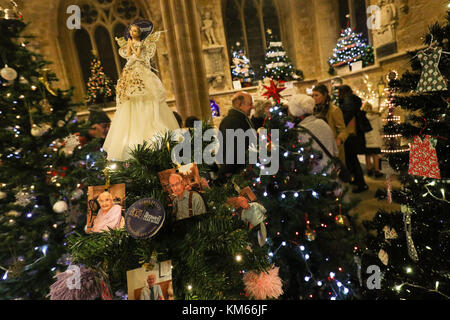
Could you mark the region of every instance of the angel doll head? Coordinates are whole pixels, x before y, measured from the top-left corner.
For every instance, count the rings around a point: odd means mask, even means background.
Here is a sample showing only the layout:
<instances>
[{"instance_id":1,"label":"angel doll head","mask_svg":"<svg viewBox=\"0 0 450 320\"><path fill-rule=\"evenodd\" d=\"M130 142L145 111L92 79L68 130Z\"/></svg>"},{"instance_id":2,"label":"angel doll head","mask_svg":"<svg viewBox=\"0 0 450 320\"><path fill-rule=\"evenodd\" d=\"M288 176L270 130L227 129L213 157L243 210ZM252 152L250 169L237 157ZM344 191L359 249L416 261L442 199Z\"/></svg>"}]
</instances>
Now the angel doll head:
<instances>
[{"instance_id":1,"label":"angel doll head","mask_svg":"<svg viewBox=\"0 0 450 320\"><path fill-rule=\"evenodd\" d=\"M129 33L131 38L134 39L138 39L140 40L141 33L141 29L136 25L131 25L129 29Z\"/></svg>"},{"instance_id":2,"label":"angel doll head","mask_svg":"<svg viewBox=\"0 0 450 320\"><path fill-rule=\"evenodd\" d=\"M124 38L127 40L130 39L138 39L142 41L146 38L153 32L154 26L152 22L147 20L138 20L133 23L126 29Z\"/></svg>"}]
</instances>

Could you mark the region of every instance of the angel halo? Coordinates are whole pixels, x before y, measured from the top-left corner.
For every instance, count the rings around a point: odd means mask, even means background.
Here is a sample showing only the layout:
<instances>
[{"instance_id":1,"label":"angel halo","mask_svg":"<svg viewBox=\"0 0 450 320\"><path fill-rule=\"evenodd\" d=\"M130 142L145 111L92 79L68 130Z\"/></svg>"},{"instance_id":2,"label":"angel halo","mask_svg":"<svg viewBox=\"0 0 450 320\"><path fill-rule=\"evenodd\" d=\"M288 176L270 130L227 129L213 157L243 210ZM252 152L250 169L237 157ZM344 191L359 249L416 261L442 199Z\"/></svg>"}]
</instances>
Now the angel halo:
<instances>
[{"instance_id":1,"label":"angel halo","mask_svg":"<svg viewBox=\"0 0 450 320\"><path fill-rule=\"evenodd\" d=\"M130 32L131 32L132 27L137 27L139 31L139 40L142 41L146 40L146 38L152 34L154 30L154 26L152 22L147 20L137 20L129 25L125 30L124 32L124 36L119 38L115 37L115 39L120 47L122 47L126 45L128 40L133 38L132 37ZM156 33L151 36L155 37L157 35L155 34L159 34L162 32L154 32ZM158 40L156 39L155 43Z\"/></svg>"},{"instance_id":2,"label":"angel halo","mask_svg":"<svg viewBox=\"0 0 450 320\"><path fill-rule=\"evenodd\" d=\"M130 29L134 26L139 28L140 32L140 40L142 41L146 39L153 31L154 30L154 26L152 22L147 20L138 20L128 26L129 27L125 30L124 39L127 40L131 37L130 33Z\"/></svg>"}]
</instances>

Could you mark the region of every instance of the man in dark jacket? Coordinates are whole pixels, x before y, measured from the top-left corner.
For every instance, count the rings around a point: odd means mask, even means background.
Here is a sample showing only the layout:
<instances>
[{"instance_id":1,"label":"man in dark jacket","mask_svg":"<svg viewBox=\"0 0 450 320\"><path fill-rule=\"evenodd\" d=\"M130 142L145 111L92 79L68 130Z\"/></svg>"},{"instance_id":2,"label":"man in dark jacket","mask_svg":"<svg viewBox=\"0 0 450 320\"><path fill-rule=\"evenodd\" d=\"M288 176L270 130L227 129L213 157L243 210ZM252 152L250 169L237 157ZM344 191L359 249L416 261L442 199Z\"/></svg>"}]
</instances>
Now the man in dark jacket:
<instances>
[{"instance_id":1,"label":"man in dark jacket","mask_svg":"<svg viewBox=\"0 0 450 320\"><path fill-rule=\"evenodd\" d=\"M245 138L245 150L240 150L243 148L238 148L238 136L235 136L231 139L227 139L227 129L231 129L236 130L241 129L245 132L251 128L256 140L256 132L249 118L250 112L254 108L252 95L244 92L237 92L232 99L232 109L229 110L228 114L221 122L219 128L223 138L223 143L221 143L218 153L223 155L223 163L220 167L219 172L219 179L223 180L244 169L249 162L238 164L238 157L239 153L246 152L249 147L249 139L247 135ZM227 161L227 156L231 152L231 148L234 144L234 162Z\"/></svg>"},{"instance_id":2,"label":"man in dark jacket","mask_svg":"<svg viewBox=\"0 0 450 320\"><path fill-rule=\"evenodd\" d=\"M345 142L345 155L347 167L354 177L354 181L352 183L358 187L352 191L354 193L360 193L369 189L365 182L363 172L358 158L358 154L363 154L365 151L365 136L361 129L361 124L360 122L362 101L358 96L354 95L352 90L348 85L344 85L339 88L339 98L340 102L339 105L343 113L345 125L346 125L349 136Z\"/></svg>"}]
</instances>

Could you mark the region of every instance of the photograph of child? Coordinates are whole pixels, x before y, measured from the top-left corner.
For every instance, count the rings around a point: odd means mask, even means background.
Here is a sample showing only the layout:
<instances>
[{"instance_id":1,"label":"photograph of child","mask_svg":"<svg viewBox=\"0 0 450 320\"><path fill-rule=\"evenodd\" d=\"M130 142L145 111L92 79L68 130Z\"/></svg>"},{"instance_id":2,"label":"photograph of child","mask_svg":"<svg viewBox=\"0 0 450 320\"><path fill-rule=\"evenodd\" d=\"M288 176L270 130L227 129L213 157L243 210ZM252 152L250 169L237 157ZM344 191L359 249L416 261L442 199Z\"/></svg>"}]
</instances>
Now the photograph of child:
<instances>
[{"instance_id":1,"label":"photograph of child","mask_svg":"<svg viewBox=\"0 0 450 320\"><path fill-rule=\"evenodd\" d=\"M200 194L204 185L201 180L196 164L189 164L175 169L170 169L159 173L159 178L164 190L169 196L172 203L172 213L176 220L180 220L206 213L206 207L203 199Z\"/></svg>"},{"instance_id":2,"label":"photograph of child","mask_svg":"<svg viewBox=\"0 0 450 320\"><path fill-rule=\"evenodd\" d=\"M143 267L128 271L127 274L128 300L174 300L172 283L171 264L171 259L157 264L152 270L148 270Z\"/></svg>"},{"instance_id":3,"label":"photograph of child","mask_svg":"<svg viewBox=\"0 0 450 320\"><path fill-rule=\"evenodd\" d=\"M125 184L116 184L118 185L113 185L107 190L105 190L105 186L88 186L88 206L87 223L85 229L86 233L107 231L110 229L120 229L124 227L124 218L123 218L125 199Z\"/></svg>"}]
</instances>

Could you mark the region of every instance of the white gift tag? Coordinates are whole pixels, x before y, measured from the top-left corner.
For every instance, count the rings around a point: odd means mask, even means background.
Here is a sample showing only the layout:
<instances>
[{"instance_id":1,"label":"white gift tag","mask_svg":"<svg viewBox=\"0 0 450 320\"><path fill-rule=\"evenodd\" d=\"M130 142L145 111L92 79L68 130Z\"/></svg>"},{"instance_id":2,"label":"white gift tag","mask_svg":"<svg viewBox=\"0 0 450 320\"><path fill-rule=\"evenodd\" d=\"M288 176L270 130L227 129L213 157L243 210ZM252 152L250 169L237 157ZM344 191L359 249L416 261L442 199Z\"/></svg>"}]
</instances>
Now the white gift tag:
<instances>
[{"instance_id":1,"label":"white gift tag","mask_svg":"<svg viewBox=\"0 0 450 320\"><path fill-rule=\"evenodd\" d=\"M238 90L242 88L241 83L241 82L237 80L238 81L233 81L233 88L236 90Z\"/></svg>"}]
</instances>

